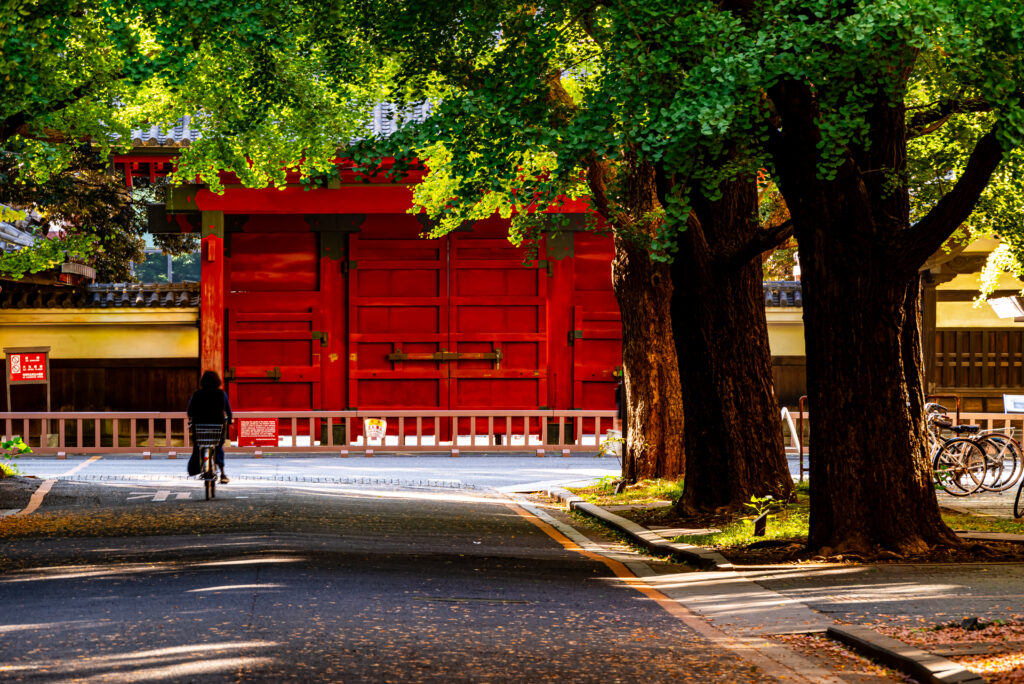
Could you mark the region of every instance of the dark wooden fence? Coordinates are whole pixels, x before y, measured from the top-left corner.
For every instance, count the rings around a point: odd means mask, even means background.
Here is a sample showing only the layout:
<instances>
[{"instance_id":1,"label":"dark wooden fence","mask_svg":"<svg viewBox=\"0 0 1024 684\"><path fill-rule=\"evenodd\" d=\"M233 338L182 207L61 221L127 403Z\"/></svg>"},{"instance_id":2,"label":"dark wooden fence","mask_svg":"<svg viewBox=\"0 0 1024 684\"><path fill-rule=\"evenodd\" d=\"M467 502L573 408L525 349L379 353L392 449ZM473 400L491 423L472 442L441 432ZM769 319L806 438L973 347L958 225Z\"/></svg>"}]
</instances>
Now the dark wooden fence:
<instances>
[{"instance_id":1,"label":"dark wooden fence","mask_svg":"<svg viewBox=\"0 0 1024 684\"><path fill-rule=\"evenodd\" d=\"M134 359L51 359L51 401L53 411L183 411L191 394L198 386L199 368L198 361L193 359ZM20 385L12 388L11 400L15 411L46 411L45 387L41 385ZM11 410L6 404L6 377L0 380L0 407L5 411Z\"/></svg>"}]
</instances>

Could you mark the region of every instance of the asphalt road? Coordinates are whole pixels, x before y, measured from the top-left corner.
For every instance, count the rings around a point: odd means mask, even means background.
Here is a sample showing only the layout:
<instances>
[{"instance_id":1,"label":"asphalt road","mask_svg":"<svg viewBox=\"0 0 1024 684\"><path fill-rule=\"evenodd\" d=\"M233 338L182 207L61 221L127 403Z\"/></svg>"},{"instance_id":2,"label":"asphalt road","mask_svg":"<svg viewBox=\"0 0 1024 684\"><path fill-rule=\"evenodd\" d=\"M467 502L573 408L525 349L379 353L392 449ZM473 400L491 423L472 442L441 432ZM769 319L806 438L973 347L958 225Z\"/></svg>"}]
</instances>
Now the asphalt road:
<instances>
[{"instance_id":1,"label":"asphalt road","mask_svg":"<svg viewBox=\"0 0 1024 684\"><path fill-rule=\"evenodd\" d=\"M538 457L534 455L490 456L387 456L339 458L323 456L306 458L294 456L256 459L228 454L227 471L235 479L290 481L320 481L338 484L379 484L403 486L438 486L460 488L496 489L504 491L533 491L548 486L576 481L585 482L604 476L616 476L621 473L621 466L615 458L587 456L558 456ZM168 478L180 480L186 477L187 458L142 460L137 456L104 456L70 476L75 479L107 481L118 478ZM22 473L44 478L64 475L88 460L80 456L61 460L51 458L23 458L16 462Z\"/></svg>"},{"instance_id":2,"label":"asphalt road","mask_svg":"<svg viewBox=\"0 0 1024 684\"><path fill-rule=\"evenodd\" d=\"M362 481L330 482L324 472L315 483L307 465L286 459L253 464L231 463L232 484L219 488L216 502L202 501L199 483L151 473L153 479L105 480L98 460L79 471L102 479L56 482L42 507L30 515L0 519L0 636L3 646L2 681L273 681L474 682L567 680L572 682L769 681L772 677L695 631L593 556L566 549L500 493L446 469L452 482L416 485L362 474ZM123 461L122 473L163 466ZM68 460L41 477L69 471L77 464ZM302 467L306 482L279 469ZM538 473L522 472L511 479L528 481ZM249 465L262 475L247 480Z\"/></svg>"}]
</instances>

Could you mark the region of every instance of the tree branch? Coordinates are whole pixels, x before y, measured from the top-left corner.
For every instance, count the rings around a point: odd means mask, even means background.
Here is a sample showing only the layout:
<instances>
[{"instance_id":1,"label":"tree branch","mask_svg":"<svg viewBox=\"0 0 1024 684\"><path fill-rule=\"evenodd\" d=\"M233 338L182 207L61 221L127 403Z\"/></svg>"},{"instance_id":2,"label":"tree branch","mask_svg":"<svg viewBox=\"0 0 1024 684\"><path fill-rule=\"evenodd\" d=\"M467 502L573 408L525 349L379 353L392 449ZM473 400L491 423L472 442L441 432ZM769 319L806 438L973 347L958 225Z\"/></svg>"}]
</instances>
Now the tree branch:
<instances>
[{"instance_id":1,"label":"tree branch","mask_svg":"<svg viewBox=\"0 0 1024 684\"><path fill-rule=\"evenodd\" d=\"M932 133L943 125L955 114L992 111L992 105L984 99L974 98L972 99L943 101L933 108L917 112L908 118L907 122L908 134L908 140Z\"/></svg>"},{"instance_id":2,"label":"tree branch","mask_svg":"<svg viewBox=\"0 0 1024 684\"><path fill-rule=\"evenodd\" d=\"M758 232L748 241L729 253L722 256L721 262L726 270L731 270L739 267L763 253L778 246L793 236L795 227L793 220L790 219L780 224Z\"/></svg>"},{"instance_id":3,"label":"tree branch","mask_svg":"<svg viewBox=\"0 0 1024 684\"><path fill-rule=\"evenodd\" d=\"M1004 151L994 128L981 138L972 152L964 171L951 190L936 203L924 218L896 239L896 258L906 267L915 271L931 256L970 215L993 173L1003 159Z\"/></svg>"},{"instance_id":4,"label":"tree branch","mask_svg":"<svg viewBox=\"0 0 1024 684\"><path fill-rule=\"evenodd\" d=\"M22 111L7 117L0 124L0 143L4 143L13 136L19 133L21 129L39 115L55 113L71 106L83 98L92 84L81 84L70 92L68 96L62 100L51 103L42 109L38 113L32 114Z\"/></svg>"}]
</instances>

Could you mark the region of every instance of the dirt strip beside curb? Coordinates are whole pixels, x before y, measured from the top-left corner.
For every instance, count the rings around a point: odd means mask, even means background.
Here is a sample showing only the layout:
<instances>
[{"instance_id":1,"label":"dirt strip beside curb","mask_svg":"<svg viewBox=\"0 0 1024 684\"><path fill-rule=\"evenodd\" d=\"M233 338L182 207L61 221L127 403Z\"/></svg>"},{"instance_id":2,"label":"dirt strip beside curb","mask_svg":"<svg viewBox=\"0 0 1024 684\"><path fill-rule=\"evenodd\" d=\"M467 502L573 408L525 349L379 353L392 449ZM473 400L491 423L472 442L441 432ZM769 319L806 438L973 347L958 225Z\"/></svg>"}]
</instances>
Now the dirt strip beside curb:
<instances>
[{"instance_id":1,"label":"dirt strip beside curb","mask_svg":"<svg viewBox=\"0 0 1024 684\"><path fill-rule=\"evenodd\" d=\"M617 528L638 544L653 553L661 555L670 555L707 570L734 570L734 565L719 553L691 545L669 541L660 535L632 521L592 504L562 488L554 488L546 491L549 497L560 499L571 510L576 510L601 520Z\"/></svg>"},{"instance_id":2,"label":"dirt strip beside curb","mask_svg":"<svg viewBox=\"0 0 1024 684\"><path fill-rule=\"evenodd\" d=\"M919 681L937 684L983 684L986 680L980 676L945 658L924 651L887 636L878 633L866 626L854 625L837 625L827 628L828 635L860 652L908 674Z\"/></svg>"}]
</instances>

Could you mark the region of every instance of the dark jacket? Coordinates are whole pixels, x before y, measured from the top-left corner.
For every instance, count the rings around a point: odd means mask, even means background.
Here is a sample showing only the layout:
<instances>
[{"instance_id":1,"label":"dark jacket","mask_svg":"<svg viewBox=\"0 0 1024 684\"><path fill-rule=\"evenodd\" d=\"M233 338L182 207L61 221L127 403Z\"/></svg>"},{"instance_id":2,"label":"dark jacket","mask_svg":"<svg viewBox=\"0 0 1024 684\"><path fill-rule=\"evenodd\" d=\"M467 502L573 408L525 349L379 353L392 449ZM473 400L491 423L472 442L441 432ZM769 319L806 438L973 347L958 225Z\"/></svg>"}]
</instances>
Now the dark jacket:
<instances>
[{"instance_id":1,"label":"dark jacket","mask_svg":"<svg viewBox=\"0 0 1024 684\"><path fill-rule=\"evenodd\" d=\"M187 408L187 414L193 423L206 424L218 424L231 419L232 412L228 397L224 391L219 389L200 389L193 393Z\"/></svg>"},{"instance_id":2,"label":"dark jacket","mask_svg":"<svg viewBox=\"0 0 1024 684\"><path fill-rule=\"evenodd\" d=\"M232 420L232 412L228 397L223 390L217 388L213 389L201 389L195 392L190 399L187 409L187 414L193 424L217 424ZM193 452L189 460L187 468L189 475L197 475L201 469L201 458L198 447L193 446ZM220 467L224 468L224 453L222 443L215 449L215 463Z\"/></svg>"}]
</instances>

